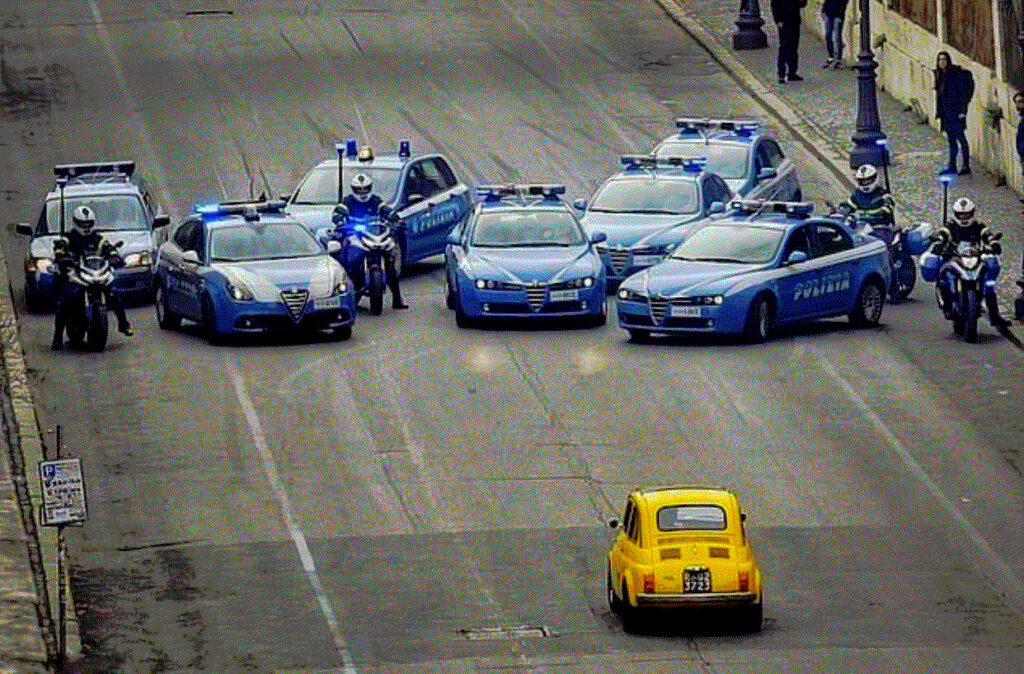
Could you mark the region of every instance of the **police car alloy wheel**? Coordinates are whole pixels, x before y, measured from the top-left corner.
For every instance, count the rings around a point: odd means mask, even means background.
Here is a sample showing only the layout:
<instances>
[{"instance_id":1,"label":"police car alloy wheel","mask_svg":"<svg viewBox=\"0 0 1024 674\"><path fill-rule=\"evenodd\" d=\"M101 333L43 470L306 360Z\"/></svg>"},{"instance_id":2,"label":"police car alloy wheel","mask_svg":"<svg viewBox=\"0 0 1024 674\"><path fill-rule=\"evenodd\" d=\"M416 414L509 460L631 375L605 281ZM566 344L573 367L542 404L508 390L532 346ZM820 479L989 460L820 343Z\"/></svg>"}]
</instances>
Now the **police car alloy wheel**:
<instances>
[{"instance_id":1,"label":"police car alloy wheel","mask_svg":"<svg viewBox=\"0 0 1024 674\"><path fill-rule=\"evenodd\" d=\"M156 315L159 327L165 330L172 330L178 328L181 323L181 318L173 313L169 308L167 302L167 296L162 284L158 283L156 286L154 305Z\"/></svg>"}]
</instances>

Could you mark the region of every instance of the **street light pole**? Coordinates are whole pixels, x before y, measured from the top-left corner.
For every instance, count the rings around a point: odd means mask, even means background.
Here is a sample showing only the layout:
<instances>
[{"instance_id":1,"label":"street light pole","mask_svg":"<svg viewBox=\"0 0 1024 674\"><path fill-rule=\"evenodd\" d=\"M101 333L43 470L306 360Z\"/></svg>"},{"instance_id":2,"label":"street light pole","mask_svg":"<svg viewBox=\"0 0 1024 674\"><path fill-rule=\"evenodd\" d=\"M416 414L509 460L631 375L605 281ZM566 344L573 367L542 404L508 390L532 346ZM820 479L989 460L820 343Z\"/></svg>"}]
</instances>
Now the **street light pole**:
<instances>
[{"instance_id":1,"label":"street light pole","mask_svg":"<svg viewBox=\"0 0 1024 674\"><path fill-rule=\"evenodd\" d=\"M767 37L762 28L764 21L761 16L758 0L741 0L739 16L735 23L738 29L733 36L733 50L761 49L767 47Z\"/></svg>"},{"instance_id":2,"label":"street light pole","mask_svg":"<svg viewBox=\"0 0 1024 674\"><path fill-rule=\"evenodd\" d=\"M858 105L856 131L852 137L854 145L850 158L850 168L855 168L863 164L887 165L888 151L884 144L885 135L881 130L876 91L876 70L878 66L871 48L870 21L870 0L859 0L860 18L860 50L856 67L858 71Z\"/></svg>"},{"instance_id":3,"label":"street light pole","mask_svg":"<svg viewBox=\"0 0 1024 674\"><path fill-rule=\"evenodd\" d=\"M1021 271L1021 275L1016 282L1021 289L1019 296L1015 299L1014 308L1014 312L1015 318L1019 321L1024 321L1024 252L1022 252ZM1022 27L1017 36L1017 41L1023 52L1024 50L1024 27Z\"/></svg>"}]
</instances>

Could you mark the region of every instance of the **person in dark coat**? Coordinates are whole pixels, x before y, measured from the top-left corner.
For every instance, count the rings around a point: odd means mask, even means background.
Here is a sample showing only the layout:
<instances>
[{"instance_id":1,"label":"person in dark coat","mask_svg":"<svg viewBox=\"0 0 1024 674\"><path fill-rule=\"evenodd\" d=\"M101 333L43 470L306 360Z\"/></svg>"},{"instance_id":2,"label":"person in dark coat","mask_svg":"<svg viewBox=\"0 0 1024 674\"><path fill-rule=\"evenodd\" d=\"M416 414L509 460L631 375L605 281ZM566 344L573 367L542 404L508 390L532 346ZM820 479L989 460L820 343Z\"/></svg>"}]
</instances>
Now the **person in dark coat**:
<instances>
[{"instance_id":1,"label":"person in dark coat","mask_svg":"<svg viewBox=\"0 0 1024 674\"><path fill-rule=\"evenodd\" d=\"M783 83L787 81L802 81L802 77L798 75L798 52L801 18L801 10L806 4L807 0L771 0L771 11L779 33L778 72L779 82Z\"/></svg>"},{"instance_id":2,"label":"person in dark coat","mask_svg":"<svg viewBox=\"0 0 1024 674\"><path fill-rule=\"evenodd\" d=\"M1024 173L1024 92L1018 92L1014 95L1013 99L1019 118L1018 126L1016 136L1016 149L1020 159L1022 173Z\"/></svg>"},{"instance_id":3,"label":"person in dark coat","mask_svg":"<svg viewBox=\"0 0 1024 674\"><path fill-rule=\"evenodd\" d=\"M823 29L828 57L822 68L832 67L838 69L842 67L842 55L843 49L842 32L847 6L849 0L823 0L822 10Z\"/></svg>"},{"instance_id":4,"label":"person in dark coat","mask_svg":"<svg viewBox=\"0 0 1024 674\"><path fill-rule=\"evenodd\" d=\"M953 63L948 52L941 51L937 53L935 70L936 116L940 123L940 127L947 135L949 146L949 161L944 173L957 173L957 156L962 151L963 165L959 171L959 175L966 175L971 173L969 161L969 147L965 132L968 107L974 92L974 81L971 72Z\"/></svg>"}]
</instances>

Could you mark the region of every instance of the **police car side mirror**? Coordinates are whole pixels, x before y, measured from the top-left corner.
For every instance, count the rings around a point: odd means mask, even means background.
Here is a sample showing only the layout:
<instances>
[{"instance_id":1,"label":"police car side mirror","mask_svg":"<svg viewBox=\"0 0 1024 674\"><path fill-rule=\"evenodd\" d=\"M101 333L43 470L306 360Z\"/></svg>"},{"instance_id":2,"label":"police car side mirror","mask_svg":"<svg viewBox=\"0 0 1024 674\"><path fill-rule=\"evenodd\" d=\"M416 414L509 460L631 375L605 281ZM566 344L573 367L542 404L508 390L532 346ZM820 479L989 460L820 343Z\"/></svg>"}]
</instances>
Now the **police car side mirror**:
<instances>
[{"instance_id":1,"label":"police car side mirror","mask_svg":"<svg viewBox=\"0 0 1024 674\"><path fill-rule=\"evenodd\" d=\"M810 259L807 253L801 250L793 250L789 255L786 260L786 265L791 265L800 263Z\"/></svg>"},{"instance_id":2,"label":"police car side mirror","mask_svg":"<svg viewBox=\"0 0 1024 674\"><path fill-rule=\"evenodd\" d=\"M152 225L153 229L166 226L170 224L170 219L169 215L162 214L156 215L153 219Z\"/></svg>"},{"instance_id":3,"label":"police car side mirror","mask_svg":"<svg viewBox=\"0 0 1024 674\"><path fill-rule=\"evenodd\" d=\"M29 223L15 223L14 228L17 234L31 237L34 233L33 228Z\"/></svg>"},{"instance_id":4,"label":"police car side mirror","mask_svg":"<svg viewBox=\"0 0 1024 674\"><path fill-rule=\"evenodd\" d=\"M602 232L596 232L591 235L590 240L591 244L597 244L606 241L608 237L606 233Z\"/></svg>"},{"instance_id":5,"label":"police car side mirror","mask_svg":"<svg viewBox=\"0 0 1024 674\"><path fill-rule=\"evenodd\" d=\"M613 518L608 522L609 528L615 529L618 528L620 524L618 520L614 518Z\"/></svg>"},{"instance_id":6,"label":"police car side mirror","mask_svg":"<svg viewBox=\"0 0 1024 674\"><path fill-rule=\"evenodd\" d=\"M778 173L776 169L771 167L765 167L760 170L758 174L758 180L764 180L773 179L777 177Z\"/></svg>"},{"instance_id":7,"label":"police car side mirror","mask_svg":"<svg viewBox=\"0 0 1024 674\"><path fill-rule=\"evenodd\" d=\"M576 209L580 211L584 211L587 205L587 201L581 198L573 201L572 205Z\"/></svg>"},{"instance_id":8,"label":"police car side mirror","mask_svg":"<svg viewBox=\"0 0 1024 674\"><path fill-rule=\"evenodd\" d=\"M407 204L411 205L419 203L424 200L424 195L417 193L411 193L406 197Z\"/></svg>"},{"instance_id":9,"label":"police car side mirror","mask_svg":"<svg viewBox=\"0 0 1024 674\"><path fill-rule=\"evenodd\" d=\"M187 250L183 252L181 259L184 264L186 264L198 266L200 261L199 262L199 257L197 252L193 250Z\"/></svg>"},{"instance_id":10,"label":"police car side mirror","mask_svg":"<svg viewBox=\"0 0 1024 674\"><path fill-rule=\"evenodd\" d=\"M446 243L453 246L461 247L461 240L459 232L453 231L447 235L446 239Z\"/></svg>"},{"instance_id":11,"label":"police car side mirror","mask_svg":"<svg viewBox=\"0 0 1024 674\"><path fill-rule=\"evenodd\" d=\"M340 242L336 240L332 239L327 241L326 245L326 249L327 253L331 254L336 253L340 251L342 247Z\"/></svg>"},{"instance_id":12,"label":"police car side mirror","mask_svg":"<svg viewBox=\"0 0 1024 674\"><path fill-rule=\"evenodd\" d=\"M711 203L709 207L709 214L713 214L712 215L724 213L726 210L725 204L720 201L716 201Z\"/></svg>"}]
</instances>

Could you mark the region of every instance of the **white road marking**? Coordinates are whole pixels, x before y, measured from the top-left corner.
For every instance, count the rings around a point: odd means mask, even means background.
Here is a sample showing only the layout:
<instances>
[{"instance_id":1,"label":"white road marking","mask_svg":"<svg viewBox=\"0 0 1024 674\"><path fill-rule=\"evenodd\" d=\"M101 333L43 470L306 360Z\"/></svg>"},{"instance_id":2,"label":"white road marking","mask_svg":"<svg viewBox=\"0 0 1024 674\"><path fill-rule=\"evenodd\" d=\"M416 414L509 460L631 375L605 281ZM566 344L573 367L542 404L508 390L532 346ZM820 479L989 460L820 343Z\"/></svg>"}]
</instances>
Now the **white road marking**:
<instances>
[{"instance_id":1,"label":"white road marking","mask_svg":"<svg viewBox=\"0 0 1024 674\"><path fill-rule=\"evenodd\" d=\"M95 0L89 0L90 9L96 24L96 29L100 36L115 74L119 87L128 107L128 114L136 122L136 131L146 156L147 168L154 177L159 194L160 203L169 210L176 209L175 203L171 198L168 178L153 148L151 137L145 124L138 116L138 106L128 87L122 66L114 48L102 16Z\"/></svg>"},{"instance_id":2,"label":"white road marking","mask_svg":"<svg viewBox=\"0 0 1024 674\"><path fill-rule=\"evenodd\" d=\"M1002 575L1006 585L1016 594L1013 598L1007 597L1011 608L1019 614L1024 614L1024 585L1014 572L989 545L977 530L921 467L848 381L838 373L834 367L816 347L815 349L819 360L823 367L899 457L904 465L910 472L931 494L943 509L962 529L989 563Z\"/></svg>"},{"instance_id":3,"label":"white road marking","mask_svg":"<svg viewBox=\"0 0 1024 674\"><path fill-rule=\"evenodd\" d=\"M317 597L321 609L332 635L336 650L342 660L344 674L354 674L356 671L346 643L342 635L334 613L324 590L303 533L295 519L288 495L282 484L276 464L267 444L259 419L245 386L244 380L231 359L226 357L225 366L233 381L238 399L263 463L268 480L277 497L283 519L297 550L304 569Z\"/></svg>"}]
</instances>

